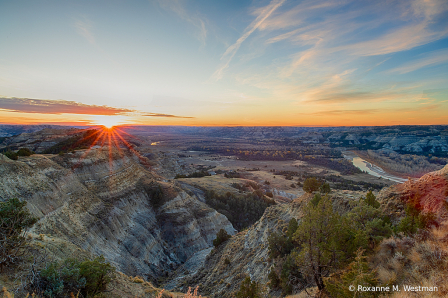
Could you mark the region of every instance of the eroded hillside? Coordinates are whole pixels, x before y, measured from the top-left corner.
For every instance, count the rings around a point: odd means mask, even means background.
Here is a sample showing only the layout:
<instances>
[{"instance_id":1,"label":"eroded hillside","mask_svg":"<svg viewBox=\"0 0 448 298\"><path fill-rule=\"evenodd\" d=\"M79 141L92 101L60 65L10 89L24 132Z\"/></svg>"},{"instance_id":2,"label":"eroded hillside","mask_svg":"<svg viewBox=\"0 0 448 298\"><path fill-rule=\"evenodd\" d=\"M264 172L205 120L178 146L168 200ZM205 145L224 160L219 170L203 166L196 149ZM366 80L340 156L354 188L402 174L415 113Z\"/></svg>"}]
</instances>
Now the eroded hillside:
<instances>
[{"instance_id":1,"label":"eroded hillside","mask_svg":"<svg viewBox=\"0 0 448 298\"><path fill-rule=\"evenodd\" d=\"M219 229L224 228L230 234L234 233L233 227L225 217L172 184L167 183L140 164L138 158L132 154L106 148L55 156L45 155L33 155L14 162L0 154L0 199L3 201L14 196L28 202L27 208L40 220L31 231L36 234L46 234L62 239L96 255L103 255L125 274L143 276L149 280L153 280L177 267L198 251L209 248Z\"/></svg>"}]
</instances>

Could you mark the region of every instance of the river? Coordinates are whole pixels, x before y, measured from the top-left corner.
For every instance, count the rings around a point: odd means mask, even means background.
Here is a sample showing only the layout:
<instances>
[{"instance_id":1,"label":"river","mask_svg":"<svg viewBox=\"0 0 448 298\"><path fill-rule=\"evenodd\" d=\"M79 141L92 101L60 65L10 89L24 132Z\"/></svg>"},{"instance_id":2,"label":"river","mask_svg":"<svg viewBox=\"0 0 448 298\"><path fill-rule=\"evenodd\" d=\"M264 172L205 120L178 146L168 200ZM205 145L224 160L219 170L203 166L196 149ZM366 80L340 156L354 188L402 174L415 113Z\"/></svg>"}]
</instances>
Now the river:
<instances>
[{"instance_id":1,"label":"river","mask_svg":"<svg viewBox=\"0 0 448 298\"><path fill-rule=\"evenodd\" d=\"M407 181L407 179L395 176L386 172L380 167L370 163L366 161L352 152L347 151L343 151L345 152L342 152L344 157L352 162L354 166L367 173L374 176L379 177L393 181L398 183L402 183Z\"/></svg>"}]
</instances>

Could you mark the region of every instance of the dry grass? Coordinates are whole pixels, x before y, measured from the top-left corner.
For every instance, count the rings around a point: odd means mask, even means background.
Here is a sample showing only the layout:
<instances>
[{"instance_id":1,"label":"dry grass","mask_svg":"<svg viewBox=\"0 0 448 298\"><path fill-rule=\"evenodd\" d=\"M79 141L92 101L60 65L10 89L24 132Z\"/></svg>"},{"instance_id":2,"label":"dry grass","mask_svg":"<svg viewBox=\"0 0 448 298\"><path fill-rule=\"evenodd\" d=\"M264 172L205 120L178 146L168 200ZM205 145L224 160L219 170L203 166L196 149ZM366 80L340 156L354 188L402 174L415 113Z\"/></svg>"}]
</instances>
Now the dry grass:
<instances>
[{"instance_id":1,"label":"dry grass","mask_svg":"<svg viewBox=\"0 0 448 298\"><path fill-rule=\"evenodd\" d=\"M319 292L318 288L316 287L312 287L314 288L308 288L307 291L303 291L297 294L291 295L286 296L285 298L313 298L317 296Z\"/></svg>"},{"instance_id":2,"label":"dry grass","mask_svg":"<svg viewBox=\"0 0 448 298\"><path fill-rule=\"evenodd\" d=\"M9 293L5 287L3 287L3 288L0 294L1 294L0 297L3 298L13 298L14 296L13 294Z\"/></svg>"},{"instance_id":3,"label":"dry grass","mask_svg":"<svg viewBox=\"0 0 448 298\"><path fill-rule=\"evenodd\" d=\"M7 287L3 287L1 291L0 292L0 298L14 298L15 296L14 294L9 292L6 288ZM25 298L38 298L40 297L35 294L28 294L30 293L26 294ZM79 296L79 292L77 296L73 296L75 295L72 293L70 293L70 298L78 298Z\"/></svg>"},{"instance_id":4,"label":"dry grass","mask_svg":"<svg viewBox=\"0 0 448 298\"><path fill-rule=\"evenodd\" d=\"M133 278L133 282L136 283L143 283L145 282L144 279L138 276L137 276Z\"/></svg>"},{"instance_id":5,"label":"dry grass","mask_svg":"<svg viewBox=\"0 0 448 298\"><path fill-rule=\"evenodd\" d=\"M177 295L175 296L171 295L167 297L188 298L206 298L199 295L198 294L199 286L196 286L196 287L193 291L191 287L190 287L185 295ZM158 298L162 298L166 297L164 292L166 291L163 288L159 293L157 297Z\"/></svg>"},{"instance_id":6,"label":"dry grass","mask_svg":"<svg viewBox=\"0 0 448 298\"><path fill-rule=\"evenodd\" d=\"M448 280L448 248L445 240L448 236L448 223L444 222L441 226L423 234L417 235L413 238L408 237L400 238L393 237L385 240L381 243L376 253L372 259L372 263L377 272L379 281L384 284L399 285L401 290L403 285L429 287L437 287L439 291L422 291L417 294L413 294L405 291L395 292L390 297L396 298L413 297L448 297L448 285L446 281Z\"/></svg>"}]
</instances>

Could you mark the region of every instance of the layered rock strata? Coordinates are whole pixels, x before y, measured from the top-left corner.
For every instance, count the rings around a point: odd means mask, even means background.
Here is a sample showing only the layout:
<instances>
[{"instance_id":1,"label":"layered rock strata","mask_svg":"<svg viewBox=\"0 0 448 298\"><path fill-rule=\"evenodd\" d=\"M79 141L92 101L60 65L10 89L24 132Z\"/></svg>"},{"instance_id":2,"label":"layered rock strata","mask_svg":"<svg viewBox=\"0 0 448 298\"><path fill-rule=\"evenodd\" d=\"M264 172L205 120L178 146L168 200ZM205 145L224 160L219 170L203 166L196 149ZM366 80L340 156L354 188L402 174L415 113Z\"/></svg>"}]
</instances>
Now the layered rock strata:
<instances>
[{"instance_id":1,"label":"layered rock strata","mask_svg":"<svg viewBox=\"0 0 448 298\"><path fill-rule=\"evenodd\" d=\"M27 208L40 220L33 228L32 232L38 234L47 234L72 243L85 250L97 255L103 255L121 271L129 275L140 275L153 280L176 268L198 251L211 247L218 231L223 228L230 234L236 233L227 218L172 184L161 182L161 178L155 175L141 164L138 158L130 153L106 148L78 152L61 156L35 155L12 161L0 154L0 200L4 201L12 197L28 201ZM149 185L159 185L163 193L160 204L155 207L153 194L147 191Z\"/></svg>"}]
</instances>

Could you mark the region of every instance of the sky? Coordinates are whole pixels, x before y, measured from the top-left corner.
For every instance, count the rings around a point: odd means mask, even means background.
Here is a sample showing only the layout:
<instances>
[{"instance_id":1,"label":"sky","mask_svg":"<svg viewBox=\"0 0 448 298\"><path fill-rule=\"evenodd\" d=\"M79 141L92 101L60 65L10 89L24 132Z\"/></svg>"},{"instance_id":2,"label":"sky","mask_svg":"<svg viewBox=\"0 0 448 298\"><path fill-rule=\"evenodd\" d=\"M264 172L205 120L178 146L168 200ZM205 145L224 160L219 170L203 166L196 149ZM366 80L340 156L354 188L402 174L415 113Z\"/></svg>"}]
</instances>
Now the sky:
<instances>
[{"instance_id":1,"label":"sky","mask_svg":"<svg viewBox=\"0 0 448 298\"><path fill-rule=\"evenodd\" d=\"M206 0L64 0L0 0L0 124L33 124L37 123L90 125L97 124L177 125L200 126L328 126L448 124L448 0L310 0L306 1L276 0L247 1L243 0L210 1Z\"/></svg>"}]
</instances>

